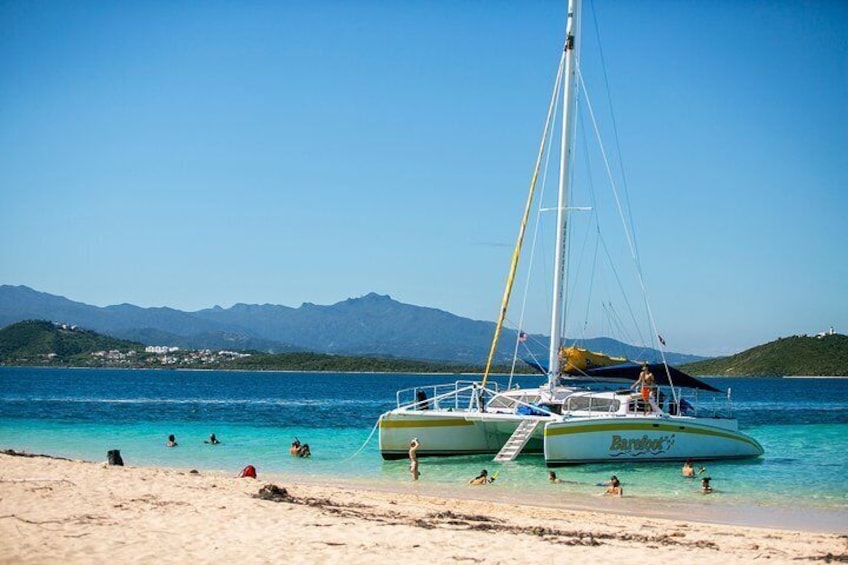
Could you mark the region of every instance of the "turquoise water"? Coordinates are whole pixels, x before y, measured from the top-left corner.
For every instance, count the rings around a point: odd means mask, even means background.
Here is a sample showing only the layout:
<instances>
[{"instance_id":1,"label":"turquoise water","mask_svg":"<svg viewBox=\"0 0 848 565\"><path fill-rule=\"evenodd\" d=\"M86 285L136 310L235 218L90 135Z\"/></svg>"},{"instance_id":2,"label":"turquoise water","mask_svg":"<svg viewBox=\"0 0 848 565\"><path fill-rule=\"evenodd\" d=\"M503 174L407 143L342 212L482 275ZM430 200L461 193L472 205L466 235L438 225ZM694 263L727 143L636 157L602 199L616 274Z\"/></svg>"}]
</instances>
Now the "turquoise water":
<instances>
[{"instance_id":1,"label":"turquoise water","mask_svg":"<svg viewBox=\"0 0 848 565\"><path fill-rule=\"evenodd\" d=\"M0 368L0 448L103 462L109 449L119 449L126 464L220 471L234 476L244 465L253 464L261 476L269 474L322 482L339 479L382 486L410 482L407 461L382 461L373 428L380 413L394 406L396 389L456 380L454 376L227 372L83 370ZM421 460L421 484L457 488L484 468L498 473L497 487L530 498L555 492L559 497L593 495L604 490L596 485L615 473L623 481L626 496L684 504L734 504L764 507L824 509L848 517L848 496L842 480L848 461L848 379L706 379L716 387L733 389L734 407L742 429L762 442L766 456L752 461L706 463L716 493L708 497L700 494L698 481L681 477L679 463L586 465L556 469L565 484L549 485L542 456L524 456L506 465L494 464L489 456ZM291 458L287 450L294 437L311 445L312 459ZM164 447L168 434L175 434L179 448ZM538 384L538 377L522 377L522 388ZM214 446L203 443L214 432L222 443Z\"/></svg>"}]
</instances>

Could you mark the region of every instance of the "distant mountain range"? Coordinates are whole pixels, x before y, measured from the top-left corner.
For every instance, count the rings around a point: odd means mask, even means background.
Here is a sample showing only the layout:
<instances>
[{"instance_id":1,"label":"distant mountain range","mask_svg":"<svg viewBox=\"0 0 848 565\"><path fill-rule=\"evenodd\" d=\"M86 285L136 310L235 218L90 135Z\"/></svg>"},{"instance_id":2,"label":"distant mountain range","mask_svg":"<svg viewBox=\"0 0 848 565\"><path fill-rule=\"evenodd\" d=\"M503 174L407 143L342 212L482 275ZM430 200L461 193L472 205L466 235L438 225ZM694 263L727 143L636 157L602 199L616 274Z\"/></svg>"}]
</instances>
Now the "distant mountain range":
<instances>
[{"instance_id":1,"label":"distant mountain range","mask_svg":"<svg viewBox=\"0 0 848 565\"><path fill-rule=\"evenodd\" d=\"M441 310L401 303L386 296L373 293L327 306L305 303L297 308L269 304L257 305L237 304L230 308L215 307L193 312L186 312L170 308L143 308L129 304L100 307L89 305L21 286L1 285L0 290L0 327L26 320L40 319L82 327L113 337L151 345L169 345L193 349L199 348L249 350L277 353L300 351L346 355L389 357L481 365L485 363L494 330L495 323L463 318ZM632 346L609 338L583 340L581 346L615 356L656 361L660 354L655 350ZM515 330L504 329L496 360L503 363L509 359L517 337ZM546 359L547 336L531 334L527 342L537 357ZM674 364L698 361L704 357L666 352L666 358Z\"/></svg>"}]
</instances>

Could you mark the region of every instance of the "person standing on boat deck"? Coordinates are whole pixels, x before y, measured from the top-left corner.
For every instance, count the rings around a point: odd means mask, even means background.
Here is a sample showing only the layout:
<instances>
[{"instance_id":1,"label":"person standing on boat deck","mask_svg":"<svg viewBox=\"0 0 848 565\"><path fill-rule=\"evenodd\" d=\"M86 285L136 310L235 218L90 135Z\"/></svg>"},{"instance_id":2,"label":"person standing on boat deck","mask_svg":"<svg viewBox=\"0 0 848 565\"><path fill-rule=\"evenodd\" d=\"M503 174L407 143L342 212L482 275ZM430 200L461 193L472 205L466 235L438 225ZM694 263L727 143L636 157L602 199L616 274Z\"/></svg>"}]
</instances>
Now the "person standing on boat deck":
<instances>
[{"instance_id":1,"label":"person standing on boat deck","mask_svg":"<svg viewBox=\"0 0 848 565\"><path fill-rule=\"evenodd\" d=\"M485 412L485 405L484 390L482 386L478 386L477 383L472 383L472 392L477 404L479 412Z\"/></svg>"},{"instance_id":2,"label":"person standing on boat deck","mask_svg":"<svg viewBox=\"0 0 848 565\"><path fill-rule=\"evenodd\" d=\"M417 481L419 477L419 464L417 455L417 451L420 446L420 444L417 438L413 438L410 444L409 452L410 466L410 470L412 477L412 481Z\"/></svg>"},{"instance_id":3,"label":"person standing on boat deck","mask_svg":"<svg viewBox=\"0 0 848 565\"><path fill-rule=\"evenodd\" d=\"M650 405L649 401L654 388L655 388L655 380L654 376L648 368L647 363L643 363L641 372L637 381L629 388L634 389L641 386L641 395L643 402L643 409L646 414L648 412Z\"/></svg>"},{"instance_id":4,"label":"person standing on boat deck","mask_svg":"<svg viewBox=\"0 0 848 565\"><path fill-rule=\"evenodd\" d=\"M429 410L429 404L425 390L418 389L416 393L416 401L418 405L418 410Z\"/></svg>"}]
</instances>

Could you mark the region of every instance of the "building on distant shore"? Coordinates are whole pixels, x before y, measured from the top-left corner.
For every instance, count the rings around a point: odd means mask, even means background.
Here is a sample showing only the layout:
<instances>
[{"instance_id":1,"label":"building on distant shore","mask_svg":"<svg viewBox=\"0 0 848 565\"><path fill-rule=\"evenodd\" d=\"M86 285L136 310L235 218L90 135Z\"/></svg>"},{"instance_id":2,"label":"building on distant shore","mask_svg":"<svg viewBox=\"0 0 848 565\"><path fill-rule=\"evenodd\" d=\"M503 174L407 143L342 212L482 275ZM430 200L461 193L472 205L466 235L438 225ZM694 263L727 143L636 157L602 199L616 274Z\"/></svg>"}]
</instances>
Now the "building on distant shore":
<instances>
[{"instance_id":1,"label":"building on distant shore","mask_svg":"<svg viewBox=\"0 0 848 565\"><path fill-rule=\"evenodd\" d=\"M180 347L168 346L145 346L145 352L148 353L161 354L172 353L180 350Z\"/></svg>"}]
</instances>

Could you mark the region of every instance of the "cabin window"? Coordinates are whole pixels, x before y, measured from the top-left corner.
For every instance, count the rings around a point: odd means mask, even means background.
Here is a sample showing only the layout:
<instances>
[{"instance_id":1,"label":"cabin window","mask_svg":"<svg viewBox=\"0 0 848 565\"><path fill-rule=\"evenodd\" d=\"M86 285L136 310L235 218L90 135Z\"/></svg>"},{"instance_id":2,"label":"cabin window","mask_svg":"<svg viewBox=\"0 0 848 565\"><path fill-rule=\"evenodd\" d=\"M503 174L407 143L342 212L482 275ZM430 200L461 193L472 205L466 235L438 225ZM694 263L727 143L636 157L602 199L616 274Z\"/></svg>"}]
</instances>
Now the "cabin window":
<instances>
[{"instance_id":1,"label":"cabin window","mask_svg":"<svg viewBox=\"0 0 848 565\"><path fill-rule=\"evenodd\" d=\"M567 403L568 410L573 411L613 412L618 412L620 405L620 401L616 399L606 398L602 398L586 396L568 398Z\"/></svg>"},{"instance_id":2,"label":"cabin window","mask_svg":"<svg viewBox=\"0 0 848 565\"><path fill-rule=\"evenodd\" d=\"M516 399L506 396L498 395L491 400L487 406L490 409L503 409L512 410L516 408L517 404ZM540 398L538 394L526 394L517 399L526 404L535 404L539 402Z\"/></svg>"}]
</instances>

